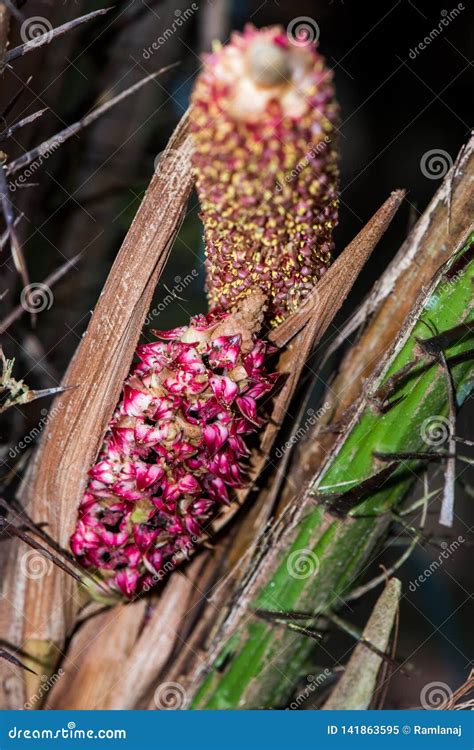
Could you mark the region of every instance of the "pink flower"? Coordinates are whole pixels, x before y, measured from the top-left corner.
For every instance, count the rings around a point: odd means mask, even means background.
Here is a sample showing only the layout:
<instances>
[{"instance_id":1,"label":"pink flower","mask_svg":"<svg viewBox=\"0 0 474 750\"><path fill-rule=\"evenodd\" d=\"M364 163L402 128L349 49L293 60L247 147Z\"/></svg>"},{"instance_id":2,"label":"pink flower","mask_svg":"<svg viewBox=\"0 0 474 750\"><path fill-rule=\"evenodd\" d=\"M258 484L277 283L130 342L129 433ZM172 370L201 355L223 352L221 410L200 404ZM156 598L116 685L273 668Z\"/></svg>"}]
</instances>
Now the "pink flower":
<instances>
[{"instance_id":1,"label":"pink flower","mask_svg":"<svg viewBox=\"0 0 474 750\"><path fill-rule=\"evenodd\" d=\"M155 583L157 574L171 571L200 537L221 508L233 500L233 490L245 482L245 467L240 463L249 451L242 436L257 430L257 399L271 388L276 379L266 371L266 345L257 341L254 334L247 334L247 349L243 350L243 334L222 335L222 326L227 326L231 316L215 312L207 316L200 315L190 320L190 324L161 335L161 341L138 347L139 362L125 383L123 395L112 418L98 460L91 470L88 487L78 513L77 525L71 540L71 548L80 562L101 572L112 588L129 598Z\"/></svg>"}]
</instances>

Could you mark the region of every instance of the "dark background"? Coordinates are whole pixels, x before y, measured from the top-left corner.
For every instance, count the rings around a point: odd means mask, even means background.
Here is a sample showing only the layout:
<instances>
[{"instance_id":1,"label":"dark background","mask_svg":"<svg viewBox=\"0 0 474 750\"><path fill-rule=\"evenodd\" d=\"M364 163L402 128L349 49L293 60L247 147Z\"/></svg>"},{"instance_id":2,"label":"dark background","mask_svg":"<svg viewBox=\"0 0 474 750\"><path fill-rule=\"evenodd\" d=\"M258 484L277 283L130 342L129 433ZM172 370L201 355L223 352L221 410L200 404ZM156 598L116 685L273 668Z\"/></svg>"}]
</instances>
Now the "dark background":
<instances>
[{"instance_id":1,"label":"dark background","mask_svg":"<svg viewBox=\"0 0 474 750\"><path fill-rule=\"evenodd\" d=\"M19 227L31 279L40 282L67 259L80 255L71 271L54 289L54 304L40 315L34 330L26 314L1 336L6 356L16 356L16 373L36 388L57 385L88 321L107 273L153 172L155 161L185 109L202 50L209 50L212 38L227 39L231 29L241 29L247 21L259 26L277 23L286 25L297 16L309 16L320 28L320 48L333 70L341 109L341 209L335 244L340 252L394 188L407 188L407 200L329 334L334 335L400 246L409 226L423 210L441 182L423 175L419 162L432 148L446 152L453 161L469 135L472 95L472 65L471 60L472 13L466 0L462 11L414 60L409 54L439 23L443 10L451 11L458 3L414 2L271 2L204 2L151 56L142 53L192 5L188 2L117 2L111 12L13 63L1 82L1 109L21 87L25 92L8 119L10 123L45 106L49 112L1 146L10 160L86 114L91 108L164 65L180 61L176 67L150 83L58 149L31 178L31 185L14 192L16 211L25 213ZM466 544L413 596L406 587L438 554L432 547L418 548L402 571L406 594L401 609L399 652L404 657L413 654L411 678L395 674L385 704L387 708L419 705L420 688L431 680L440 680L455 688L467 677L469 663L468 604L470 547ZM155 298L158 304L180 278L197 268L197 279L172 303L151 324L162 329L185 321L190 314L204 308L201 230L194 198ZM103 5L97 2L28 2L21 7L25 17L40 16L55 26ZM1 258L2 318L19 303L21 287L6 247ZM2 441L16 442L37 423L40 406L17 411L3 429ZM344 615L353 622L363 624L374 600L369 597ZM377 559L366 577L380 572L379 563L390 565L402 552L394 546ZM336 659L345 654L352 641L341 635L329 644ZM466 520L472 488L459 496L459 515ZM463 521L452 530L452 537L470 535ZM13 44L20 43L20 22L14 22ZM465 417L457 431L467 436L469 427ZM12 469L10 458L4 457L4 473Z\"/></svg>"}]
</instances>

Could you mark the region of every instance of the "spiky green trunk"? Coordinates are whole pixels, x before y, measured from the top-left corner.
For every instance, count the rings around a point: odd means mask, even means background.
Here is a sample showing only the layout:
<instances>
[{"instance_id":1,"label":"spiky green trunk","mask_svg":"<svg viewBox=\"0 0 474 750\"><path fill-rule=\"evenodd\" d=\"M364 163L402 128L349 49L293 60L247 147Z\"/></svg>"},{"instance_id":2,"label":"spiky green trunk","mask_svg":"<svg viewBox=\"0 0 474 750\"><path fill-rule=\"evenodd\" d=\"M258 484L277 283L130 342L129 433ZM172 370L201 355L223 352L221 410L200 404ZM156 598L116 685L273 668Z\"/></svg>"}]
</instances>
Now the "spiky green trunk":
<instances>
[{"instance_id":1,"label":"spiky green trunk","mask_svg":"<svg viewBox=\"0 0 474 750\"><path fill-rule=\"evenodd\" d=\"M410 319L376 374L368 383L356 413L330 456L315 478L287 530L276 536L267 554L267 562L245 600L245 611L236 629L229 628L218 653L192 702L192 707L209 709L266 708L284 705L291 697L295 685L314 649L313 641L286 628L269 623L251 614L258 609L322 613L336 607L349 592L390 521L388 511L399 505L427 463L421 460L405 460L398 464L389 478L358 501L346 517L337 517L329 508L335 497L327 494L358 486L388 465L373 457L375 452L389 453L443 451L447 446L426 444L431 419L445 419L448 414L448 380L442 362L423 353L418 341L431 338L433 329L442 332L464 323L471 323L471 330L466 326L444 346L459 407L474 389L474 366L469 351L473 346L473 287L474 265L471 236L463 247L437 275L429 291L416 303ZM377 398L393 376L413 360L419 361L407 379L398 382L391 390L392 408L384 412L377 407ZM291 575L299 558L317 570L306 577L302 567L297 578Z\"/></svg>"}]
</instances>

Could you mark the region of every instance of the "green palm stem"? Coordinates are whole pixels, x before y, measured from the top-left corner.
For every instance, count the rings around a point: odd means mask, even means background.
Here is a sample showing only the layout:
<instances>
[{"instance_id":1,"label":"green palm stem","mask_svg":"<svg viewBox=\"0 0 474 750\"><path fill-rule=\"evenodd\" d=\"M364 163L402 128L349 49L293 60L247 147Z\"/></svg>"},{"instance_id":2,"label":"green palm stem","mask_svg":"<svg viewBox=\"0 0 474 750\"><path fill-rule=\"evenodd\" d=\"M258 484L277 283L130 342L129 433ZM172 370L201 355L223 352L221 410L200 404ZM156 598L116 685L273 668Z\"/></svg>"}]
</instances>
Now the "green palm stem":
<instances>
[{"instance_id":1,"label":"green palm stem","mask_svg":"<svg viewBox=\"0 0 474 750\"><path fill-rule=\"evenodd\" d=\"M266 708L285 705L290 699L298 679L314 658L314 642L285 627L256 617L255 610L310 612L317 616L334 609L348 596L386 532L392 518L391 513L403 500L427 465L427 459L411 455L446 452L436 428L449 432L451 425L448 419L450 398L448 367L459 408L474 389L473 340L473 287L474 265L471 236L436 275L430 287L416 302L404 328L376 372L369 380L348 425L305 493L290 505L276 525L255 571L242 591L231 623L225 622L215 640L216 645L205 668L198 674L194 684L200 685L190 700L190 707L211 709ZM432 332L448 332L451 328L455 331L439 340ZM380 454L403 454L398 456L380 458Z\"/></svg>"}]
</instances>

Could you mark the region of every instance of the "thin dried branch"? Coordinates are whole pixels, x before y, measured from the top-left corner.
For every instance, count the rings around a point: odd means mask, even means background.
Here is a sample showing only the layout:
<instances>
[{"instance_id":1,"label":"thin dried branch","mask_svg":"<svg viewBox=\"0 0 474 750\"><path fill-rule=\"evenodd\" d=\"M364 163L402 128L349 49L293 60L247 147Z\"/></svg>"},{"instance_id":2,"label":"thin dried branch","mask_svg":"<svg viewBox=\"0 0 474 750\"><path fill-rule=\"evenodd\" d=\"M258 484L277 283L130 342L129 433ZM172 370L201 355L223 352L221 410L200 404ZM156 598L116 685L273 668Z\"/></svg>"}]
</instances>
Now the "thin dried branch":
<instances>
[{"instance_id":1,"label":"thin dried branch","mask_svg":"<svg viewBox=\"0 0 474 750\"><path fill-rule=\"evenodd\" d=\"M6 140L11 137L14 133L33 122L48 110L48 107L45 107L21 119L17 122L0 132L0 141Z\"/></svg>"},{"instance_id":2,"label":"thin dried branch","mask_svg":"<svg viewBox=\"0 0 474 750\"><path fill-rule=\"evenodd\" d=\"M12 372L15 360L6 358L0 346L0 364L1 368L0 379L0 414L12 407L26 404L36 399L58 394L68 390L68 386L62 386L38 390L33 390L29 388L23 380L18 380L14 378Z\"/></svg>"},{"instance_id":3,"label":"thin dried branch","mask_svg":"<svg viewBox=\"0 0 474 750\"><path fill-rule=\"evenodd\" d=\"M10 113L14 108L17 103L24 94L32 80L33 76L29 76L26 81L27 82L22 82L22 86L16 91L6 105L4 109L1 113L1 117L4 121Z\"/></svg>"},{"instance_id":4,"label":"thin dried branch","mask_svg":"<svg viewBox=\"0 0 474 750\"><path fill-rule=\"evenodd\" d=\"M146 84L176 66L175 64L164 67L145 77L125 90L94 109L78 121L60 131L48 139L38 146L19 157L5 166L5 174L10 175L29 165L33 161L53 152L62 144L84 128L89 126L113 107L137 91Z\"/></svg>"},{"instance_id":5,"label":"thin dried branch","mask_svg":"<svg viewBox=\"0 0 474 750\"><path fill-rule=\"evenodd\" d=\"M16 521L21 523L22 530L28 530L40 539L58 555L65 559L73 569L77 571L79 582L92 583L107 595L108 591L99 578L95 576L93 572L84 568L68 550L62 549L50 535L45 530L42 524L34 523L16 498L0 498L5 504L5 509L10 508L16 515Z\"/></svg>"},{"instance_id":6,"label":"thin dried branch","mask_svg":"<svg viewBox=\"0 0 474 750\"><path fill-rule=\"evenodd\" d=\"M474 669L473 669L464 683L457 689L455 691L452 696L442 708L448 710L462 710L466 708L472 708L474 704L474 699L466 701L460 702L460 699L471 693L474 689Z\"/></svg>"},{"instance_id":7,"label":"thin dried branch","mask_svg":"<svg viewBox=\"0 0 474 750\"><path fill-rule=\"evenodd\" d=\"M9 191L8 184L5 177L5 168L0 168L0 202L5 223L7 235L10 241L11 252L15 267L21 277L24 286L28 286L29 280L28 273L22 248L16 230L15 215L13 206L9 196ZM32 320L34 320L33 312L32 314Z\"/></svg>"},{"instance_id":8,"label":"thin dried branch","mask_svg":"<svg viewBox=\"0 0 474 750\"><path fill-rule=\"evenodd\" d=\"M18 236L15 229L16 224L13 207L9 195L9 188L5 176L13 174L37 159L40 164L42 158L52 153L65 142L84 128L90 125L116 105L148 83L174 66L167 66L146 77L96 108L75 123L65 128L33 149L6 165L0 172L0 201L4 216L10 243L13 260L16 268L20 274L25 287L29 285L29 278L26 263ZM30 312L32 324L36 321L34 309Z\"/></svg>"},{"instance_id":9,"label":"thin dried branch","mask_svg":"<svg viewBox=\"0 0 474 750\"><path fill-rule=\"evenodd\" d=\"M39 543L32 537L24 532L23 530L7 520L6 518L0 515L0 538L17 538L35 550L47 560L51 561L61 570L66 573L79 583L81 582L81 577L78 575L55 554L51 552L45 547Z\"/></svg>"},{"instance_id":10,"label":"thin dried branch","mask_svg":"<svg viewBox=\"0 0 474 750\"><path fill-rule=\"evenodd\" d=\"M435 355L436 360L442 368L445 376L447 390L448 414L448 455L444 474L445 478L441 506L439 521L441 525L452 527L454 519L456 453L456 442L454 438L456 429L456 400L454 384L452 378L447 359L443 350L443 343L441 341Z\"/></svg>"},{"instance_id":11,"label":"thin dried branch","mask_svg":"<svg viewBox=\"0 0 474 750\"><path fill-rule=\"evenodd\" d=\"M384 664L394 668L398 668L401 673L407 675L406 671L402 668L397 660L383 651L366 638L362 632L356 627L339 616L334 613L327 613L326 616L328 620L341 630L353 638L362 646L373 652L374 654L378 655ZM387 581L387 576L384 580Z\"/></svg>"},{"instance_id":12,"label":"thin dried branch","mask_svg":"<svg viewBox=\"0 0 474 750\"><path fill-rule=\"evenodd\" d=\"M367 583L357 587L344 597L344 601L352 601L363 596L384 582L387 578L387 576L392 576L404 563L409 558L419 542L419 535L416 535L402 555L398 559L391 567L372 579Z\"/></svg>"},{"instance_id":13,"label":"thin dried branch","mask_svg":"<svg viewBox=\"0 0 474 750\"><path fill-rule=\"evenodd\" d=\"M112 6L94 11L83 16L75 18L56 28L49 30L25 43L14 48L8 52L5 57L6 62L10 63L14 60L49 43L58 37L69 32L78 26L104 15L112 10Z\"/></svg>"},{"instance_id":14,"label":"thin dried branch","mask_svg":"<svg viewBox=\"0 0 474 750\"><path fill-rule=\"evenodd\" d=\"M22 662L15 656L9 652L2 648L0 648L0 659L3 659L8 662L20 668L33 674L37 674Z\"/></svg>"}]
</instances>

